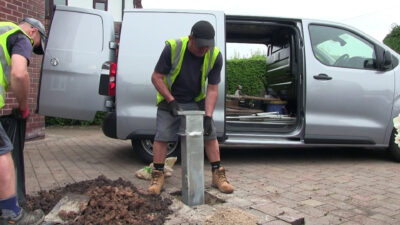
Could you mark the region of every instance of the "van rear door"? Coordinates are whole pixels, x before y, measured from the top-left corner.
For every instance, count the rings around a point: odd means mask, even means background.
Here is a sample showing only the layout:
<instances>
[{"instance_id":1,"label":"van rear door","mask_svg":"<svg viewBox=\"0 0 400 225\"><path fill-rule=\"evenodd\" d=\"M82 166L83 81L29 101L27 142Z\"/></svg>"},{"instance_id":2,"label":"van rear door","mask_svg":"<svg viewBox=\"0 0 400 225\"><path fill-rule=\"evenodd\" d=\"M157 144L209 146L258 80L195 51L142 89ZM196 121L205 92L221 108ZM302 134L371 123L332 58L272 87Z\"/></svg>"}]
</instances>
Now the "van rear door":
<instances>
[{"instance_id":1,"label":"van rear door","mask_svg":"<svg viewBox=\"0 0 400 225\"><path fill-rule=\"evenodd\" d=\"M114 60L115 56L114 50L110 49L110 43L115 41L114 24L113 18L111 14L103 11L61 6L57 6L51 25L46 49L43 60L38 101L38 113L43 115L84 120L91 120L94 118L96 111L104 111L104 106L105 96L99 95L99 85L102 66L106 62Z\"/></svg>"}]
</instances>

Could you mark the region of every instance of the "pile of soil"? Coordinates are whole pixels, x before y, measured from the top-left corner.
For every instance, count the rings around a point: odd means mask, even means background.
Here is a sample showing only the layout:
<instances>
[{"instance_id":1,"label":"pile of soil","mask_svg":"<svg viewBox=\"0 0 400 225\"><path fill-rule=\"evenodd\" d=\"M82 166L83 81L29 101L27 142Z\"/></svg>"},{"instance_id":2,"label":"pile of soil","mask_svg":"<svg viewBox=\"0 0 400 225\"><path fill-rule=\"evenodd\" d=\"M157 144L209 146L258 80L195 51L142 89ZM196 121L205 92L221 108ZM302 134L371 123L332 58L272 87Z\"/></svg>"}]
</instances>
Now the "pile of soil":
<instances>
[{"instance_id":1,"label":"pile of soil","mask_svg":"<svg viewBox=\"0 0 400 225\"><path fill-rule=\"evenodd\" d=\"M167 198L162 199L160 196L153 196L138 192L137 188L131 183L120 178L114 181L110 180L103 176L100 176L93 180L84 181L68 185L62 188L58 188L47 191L40 191L37 196L27 196L27 210L42 209L47 215L51 210L67 193L84 194L90 197L88 204L82 208L80 214L69 212L60 212L59 216L70 224L134 224L164 224L167 216L173 212L168 208L173 202Z\"/></svg>"},{"instance_id":2,"label":"pile of soil","mask_svg":"<svg viewBox=\"0 0 400 225\"><path fill-rule=\"evenodd\" d=\"M231 224L250 225L254 225L259 224L258 221L259 221L257 217L242 210L234 208L230 208L224 207L223 208L219 208L214 214L206 219L206 225L222 225Z\"/></svg>"}]
</instances>

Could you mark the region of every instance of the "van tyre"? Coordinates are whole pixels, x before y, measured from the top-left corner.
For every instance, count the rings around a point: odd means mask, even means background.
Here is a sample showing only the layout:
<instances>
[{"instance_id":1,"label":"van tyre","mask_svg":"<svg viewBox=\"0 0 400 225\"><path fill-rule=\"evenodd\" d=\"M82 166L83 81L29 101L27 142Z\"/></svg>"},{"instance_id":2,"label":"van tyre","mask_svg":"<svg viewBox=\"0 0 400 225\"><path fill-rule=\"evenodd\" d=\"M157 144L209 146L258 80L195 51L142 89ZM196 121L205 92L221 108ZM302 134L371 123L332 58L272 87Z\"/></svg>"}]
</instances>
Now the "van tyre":
<instances>
[{"instance_id":1,"label":"van tyre","mask_svg":"<svg viewBox=\"0 0 400 225\"><path fill-rule=\"evenodd\" d=\"M131 140L133 149L138 152L143 162L148 163L154 162L153 161L153 140L152 138L148 138L146 139L133 139ZM167 152L167 156L165 157L172 157L176 156L180 157L180 145L179 141L177 142L170 142L168 143Z\"/></svg>"},{"instance_id":2,"label":"van tyre","mask_svg":"<svg viewBox=\"0 0 400 225\"><path fill-rule=\"evenodd\" d=\"M395 143L395 136L397 133L395 129L392 132L391 138L390 140L389 151L392 157L395 161L400 162L400 149L398 145L398 144Z\"/></svg>"}]
</instances>

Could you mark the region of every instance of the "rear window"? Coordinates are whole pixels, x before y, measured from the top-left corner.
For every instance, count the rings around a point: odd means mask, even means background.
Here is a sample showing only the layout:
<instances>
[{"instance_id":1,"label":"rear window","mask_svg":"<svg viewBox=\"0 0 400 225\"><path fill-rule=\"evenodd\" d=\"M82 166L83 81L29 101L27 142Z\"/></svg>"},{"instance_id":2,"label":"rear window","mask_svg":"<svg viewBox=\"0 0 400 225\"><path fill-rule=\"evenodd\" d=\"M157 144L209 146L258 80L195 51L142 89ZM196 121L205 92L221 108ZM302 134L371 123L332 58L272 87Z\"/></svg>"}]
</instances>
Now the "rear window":
<instances>
[{"instance_id":1,"label":"rear window","mask_svg":"<svg viewBox=\"0 0 400 225\"><path fill-rule=\"evenodd\" d=\"M70 50L88 52L101 52L103 45L103 31L102 20L100 16L75 12L70 12L58 11L52 22L49 38L49 45L50 45L59 50Z\"/></svg>"}]
</instances>

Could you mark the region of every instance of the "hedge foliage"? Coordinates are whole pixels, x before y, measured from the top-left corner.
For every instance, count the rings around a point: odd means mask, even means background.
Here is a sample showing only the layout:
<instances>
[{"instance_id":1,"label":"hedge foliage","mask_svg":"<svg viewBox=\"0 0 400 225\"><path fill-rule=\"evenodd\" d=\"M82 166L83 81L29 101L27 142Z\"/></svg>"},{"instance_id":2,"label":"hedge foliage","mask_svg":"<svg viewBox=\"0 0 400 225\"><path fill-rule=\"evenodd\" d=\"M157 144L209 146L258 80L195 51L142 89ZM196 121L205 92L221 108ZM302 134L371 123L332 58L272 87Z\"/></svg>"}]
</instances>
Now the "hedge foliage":
<instances>
[{"instance_id":1,"label":"hedge foliage","mask_svg":"<svg viewBox=\"0 0 400 225\"><path fill-rule=\"evenodd\" d=\"M384 38L383 42L388 46L398 53L400 54L400 25L395 25L392 27L392 31Z\"/></svg>"},{"instance_id":2,"label":"hedge foliage","mask_svg":"<svg viewBox=\"0 0 400 225\"><path fill-rule=\"evenodd\" d=\"M264 90L265 79L266 65L266 56L255 55L250 58L236 59L227 60L226 65L226 88L227 94L234 94L236 90L238 85L242 85L242 94L247 95L251 95L256 96L260 95L261 91Z\"/></svg>"},{"instance_id":3,"label":"hedge foliage","mask_svg":"<svg viewBox=\"0 0 400 225\"><path fill-rule=\"evenodd\" d=\"M52 117L46 116L45 119L45 126L50 126L54 125L61 126L79 126L98 125L102 125L104 117L105 117L106 113L107 112L97 112L93 121L89 121L77 120L60 118L56 117Z\"/></svg>"}]
</instances>

